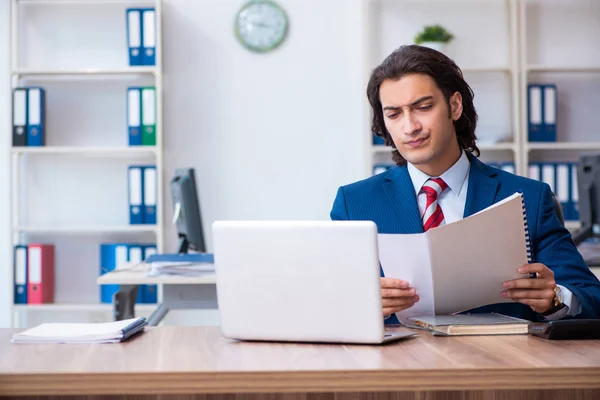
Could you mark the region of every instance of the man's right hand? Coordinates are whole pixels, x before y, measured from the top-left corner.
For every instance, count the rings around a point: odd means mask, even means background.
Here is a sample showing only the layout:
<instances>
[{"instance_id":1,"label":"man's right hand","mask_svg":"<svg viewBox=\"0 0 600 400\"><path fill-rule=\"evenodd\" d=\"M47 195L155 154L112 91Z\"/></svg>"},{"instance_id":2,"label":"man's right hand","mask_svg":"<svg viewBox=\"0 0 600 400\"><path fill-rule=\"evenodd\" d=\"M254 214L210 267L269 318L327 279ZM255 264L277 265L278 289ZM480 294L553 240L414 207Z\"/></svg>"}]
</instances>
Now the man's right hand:
<instances>
[{"instance_id":1,"label":"man's right hand","mask_svg":"<svg viewBox=\"0 0 600 400\"><path fill-rule=\"evenodd\" d=\"M383 315L388 316L392 314L409 308L415 304L419 299L414 288L410 288L408 282L399 279L387 278L381 277Z\"/></svg>"}]
</instances>

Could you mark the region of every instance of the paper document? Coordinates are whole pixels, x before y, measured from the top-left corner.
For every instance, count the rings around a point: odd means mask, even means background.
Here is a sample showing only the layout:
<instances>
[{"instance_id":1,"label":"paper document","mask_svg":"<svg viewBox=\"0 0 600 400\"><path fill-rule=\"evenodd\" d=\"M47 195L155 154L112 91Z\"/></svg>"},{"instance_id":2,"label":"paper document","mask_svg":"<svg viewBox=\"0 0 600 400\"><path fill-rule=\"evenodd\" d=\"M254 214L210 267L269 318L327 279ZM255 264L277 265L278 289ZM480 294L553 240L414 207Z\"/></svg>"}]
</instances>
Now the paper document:
<instances>
[{"instance_id":1,"label":"paper document","mask_svg":"<svg viewBox=\"0 0 600 400\"><path fill-rule=\"evenodd\" d=\"M409 317L421 316L451 314L494 303L513 302L502 297L502 284L505 280L528 277L517 272L517 268L529 262L530 257L527 246L529 237L524 212L524 206L521 194L516 193L508 198L491 206L480 212L453 223L441 226L424 233L412 234L378 234L379 257L385 277L396 278L408 281L411 287L415 288L420 300L412 307L396 314L400 321L404 323Z\"/></svg>"},{"instance_id":2,"label":"paper document","mask_svg":"<svg viewBox=\"0 0 600 400\"><path fill-rule=\"evenodd\" d=\"M215 263L200 263L178 262L155 262L150 264L150 271L147 276L163 276L167 275L182 276L203 276L213 274L215 273Z\"/></svg>"},{"instance_id":3,"label":"paper document","mask_svg":"<svg viewBox=\"0 0 600 400\"><path fill-rule=\"evenodd\" d=\"M123 341L144 329L147 323L145 318L142 317L107 323L45 323L13 335L11 342L16 343L117 343Z\"/></svg>"}]
</instances>

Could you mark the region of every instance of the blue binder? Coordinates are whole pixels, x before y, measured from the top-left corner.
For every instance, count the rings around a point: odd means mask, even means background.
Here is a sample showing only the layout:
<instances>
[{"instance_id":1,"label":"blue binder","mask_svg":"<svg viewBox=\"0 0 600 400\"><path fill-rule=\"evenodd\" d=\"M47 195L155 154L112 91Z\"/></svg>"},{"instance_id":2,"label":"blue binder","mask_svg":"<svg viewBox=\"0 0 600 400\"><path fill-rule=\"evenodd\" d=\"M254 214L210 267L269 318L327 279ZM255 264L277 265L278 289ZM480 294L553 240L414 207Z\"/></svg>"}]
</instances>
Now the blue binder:
<instances>
[{"instance_id":1,"label":"blue binder","mask_svg":"<svg viewBox=\"0 0 600 400\"><path fill-rule=\"evenodd\" d=\"M26 245L15 245L14 250L14 304L28 304L27 295L28 271L27 253L28 253Z\"/></svg>"},{"instance_id":2,"label":"blue binder","mask_svg":"<svg viewBox=\"0 0 600 400\"><path fill-rule=\"evenodd\" d=\"M27 99L28 103L27 111L28 115L27 136L27 145L36 147L45 145L45 90L40 87L29 87Z\"/></svg>"},{"instance_id":3,"label":"blue binder","mask_svg":"<svg viewBox=\"0 0 600 400\"><path fill-rule=\"evenodd\" d=\"M115 270L119 264L128 261L129 253L129 245L122 243L108 243L100 245L100 275ZM100 299L101 303L112 304L113 295L119 290L119 285L114 285L100 285Z\"/></svg>"},{"instance_id":4,"label":"blue binder","mask_svg":"<svg viewBox=\"0 0 600 400\"><path fill-rule=\"evenodd\" d=\"M144 285L143 293L141 302L148 304L156 304L158 301L157 289L157 285ZM143 246L144 250L144 260L146 261L153 255L155 255L157 250L155 245L147 245Z\"/></svg>"},{"instance_id":5,"label":"blue binder","mask_svg":"<svg viewBox=\"0 0 600 400\"><path fill-rule=\"evenodd\" d=\"M141 25L142 29L142 64L148 66L154 66L156 62L155 50L156 48L156 14L154 8L145 8L141 9L142 21Z\"/></svg>"},{"instance_id":6,"label":"blue binder","mask_svg":"<svg viewBox=\"0 0 600 400\"><path fill-rule=\"evenodd\" d=\"M143 166L130 166L128 169L128 193L130 224L135 225L144 223L144 191Z\"/></svg>"},{"instance_id":7,"label":"blue binder","mask_svg":"<svg viewBox=\"0 0 600 400\"><path fill-rule=\"evenodd\" d=\"M141 112L142 108L141 99L141 87L129 87L127 91L127 120L128 130L129 146L135 146L142 145L141 124Z\"/></svg>"},{"instance_id":8,"label":"blue binder","mask_svg":"<svg viewBox=\"0 0 600 400\"><path fill-rule=\"evenodd\" d=\"M577 173L578 163L571 163L570 192L570 215L571 219L577 221L580 219L579 210L579 191L577 177Z\"/></svg>"},{"instance_id":9,"label":"blue binder","mask_svg":"<svg viewBox=\"0 0 600 400\"><path fill-rule=\"evenodd\" d=\"M498 163L498 168L504 171L512 174L516 174L516 170L515 163L513 162L507 162L509 161L505 162Z\"/></svg>"},{"instance_id":10,"label":"blue binder","mask_svg":"<svg viewBox=\"0 0 600 400\"><path fill-rule=\"evenodd\" d=\"M385 144L384 138L373 134L373 145L380 145L384 146Z\"/></svg>"},{"instance_id":11,"label":"blue binder","mask_svg":"<svg viewBox=\"0 0 600 400\"><path fill-rule=\"evenodd\" d=\"M127 39L129 66L138 66L143 65L142 50L142 13L140 8L127 8L126 13Z\"/></svg>"},{"instance_id":12,"label":"blue binder","mask_svg":"<svg viewBox=\"0 0 600 400\"><path fill-rule=\"evenodd\" d=\"M542 128L543 130L541 140L545 142L555 142L557 135L556 120L557 122L557 88L555 84L546 84L542 85L543 93L543 108L542 106L543 114L543 121Z\"/></svg>"},{"instance_id":13,"label":"blue binder","mask_svg":"<svg viewBox=\"0 0 600 400\"><path fill-rule=\"evenodd\" d=\"M536 84L528 84L527 101L528 129L528 138L530 142L538 142L543 141L544 135L543 128L543 89L542 85Z\"/></svg>"},{"instance_id":14,"label":"blue binder","mask_svg":"<svg viewBox=\"0 0 600 400\"><path fill-rule=\"evenodd\" d=\"M143 172L143 192L144 190L143 199L144 208L143 215L143 220L145 224L156 224L157 220L156 214L157 210L157 181L156 166L152 165L150 166L146 166L142 168Z\"/></svg>"},{"instance_id":15,"label":"blue binder","mask_svg":"<svg viewBox=\"0 0 600 400\"><path fill-rule=\"evenodd\" d=\"M571 169L569 163L559 162L555 163L556 179L556 185L555 194L562 207L563 214L564 220L572 220L570 187L571 185L570 181L571 179Z\"/></svg>"}]
</instances>

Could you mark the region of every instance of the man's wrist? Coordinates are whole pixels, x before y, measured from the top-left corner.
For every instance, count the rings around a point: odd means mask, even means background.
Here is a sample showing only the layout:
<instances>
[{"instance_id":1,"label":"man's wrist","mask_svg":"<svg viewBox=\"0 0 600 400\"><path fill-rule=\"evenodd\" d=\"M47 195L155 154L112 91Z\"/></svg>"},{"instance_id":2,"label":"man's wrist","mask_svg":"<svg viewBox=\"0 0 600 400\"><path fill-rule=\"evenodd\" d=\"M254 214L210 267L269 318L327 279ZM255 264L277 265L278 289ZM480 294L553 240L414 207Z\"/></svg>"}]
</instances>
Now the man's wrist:
<instances>
[{"instance_id":1,"label":"man's wrist","mask_svg":"<svg viewBox=\"0 0 600 400\"><path fill-rule=\"evenodd\" d=\"M555 285L554 290L554 298L553 296L551 307L547 310L539 314L542 316L548 316L553 314L561 310L566 307L566 304L564 303L563 296L561 289L558 285Z\"/></svg>"}]
</instances>

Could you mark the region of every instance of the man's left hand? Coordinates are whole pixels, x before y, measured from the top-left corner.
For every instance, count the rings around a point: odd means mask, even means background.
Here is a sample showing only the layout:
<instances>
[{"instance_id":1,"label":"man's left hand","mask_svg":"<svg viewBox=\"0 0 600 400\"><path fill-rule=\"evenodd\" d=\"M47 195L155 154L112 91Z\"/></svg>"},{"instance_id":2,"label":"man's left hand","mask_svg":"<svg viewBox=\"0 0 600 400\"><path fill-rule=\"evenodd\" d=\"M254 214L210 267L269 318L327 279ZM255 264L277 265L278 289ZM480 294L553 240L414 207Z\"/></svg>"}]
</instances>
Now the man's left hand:
<instances>
[{"instance_id":1,"label":"man's left hand","mask_svg":"<svg viewBox=\"0 0 600 400\"><path fill-rule=\"evenodd\" d=\"M543 313L552 308L556 285L553 271L543 264L538 263L524 265L518 269L518 272L523 274L536 273L537 278L524 278L511 280L503 282L503 289L502 296L527 305L533 310L538 313Z\"/></svg>"}]
</instances>

